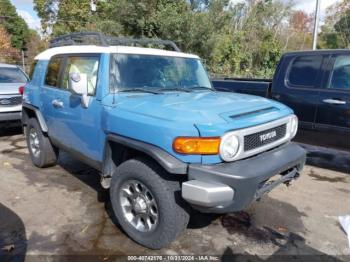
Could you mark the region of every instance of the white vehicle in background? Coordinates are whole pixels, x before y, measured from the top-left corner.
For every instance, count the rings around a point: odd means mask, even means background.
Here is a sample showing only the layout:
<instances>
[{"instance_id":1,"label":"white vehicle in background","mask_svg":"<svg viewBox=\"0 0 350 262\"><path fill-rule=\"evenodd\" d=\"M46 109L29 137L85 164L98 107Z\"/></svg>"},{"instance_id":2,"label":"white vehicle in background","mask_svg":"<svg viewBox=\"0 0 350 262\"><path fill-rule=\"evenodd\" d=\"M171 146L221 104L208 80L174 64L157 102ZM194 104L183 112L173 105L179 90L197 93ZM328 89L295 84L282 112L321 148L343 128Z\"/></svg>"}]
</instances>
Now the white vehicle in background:
<instances>
[{"instance_id":1,"label":"white vehicle in background","mask_svg":"<svg viewBox=\"0 0 350 262\"><path fill-rule=\"evenodd\" d=\"M0 123L20 122L21 118L22 106L22 95L24 88L24 86L29 79L25 73L19 67L15 65L5 64L0 64Z\"/></svg>"}]
</instances>

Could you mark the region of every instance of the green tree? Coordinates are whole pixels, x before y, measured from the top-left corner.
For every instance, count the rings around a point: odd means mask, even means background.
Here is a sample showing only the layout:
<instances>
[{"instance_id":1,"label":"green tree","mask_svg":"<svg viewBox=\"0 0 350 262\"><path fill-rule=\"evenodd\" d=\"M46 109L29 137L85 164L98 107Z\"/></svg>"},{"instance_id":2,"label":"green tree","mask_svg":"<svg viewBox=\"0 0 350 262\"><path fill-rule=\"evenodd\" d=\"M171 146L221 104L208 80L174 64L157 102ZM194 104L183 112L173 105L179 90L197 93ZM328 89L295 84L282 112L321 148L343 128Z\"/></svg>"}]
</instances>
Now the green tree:
<instances>
[{"instance_id":1,"label":"green tree","mask_svg":"<svg viewBox=\"0 0 350 262\"><path fill-rule=\"evenodd\" d=\"M334 26L335 31L338 33L338 42L342 42L341 43L340 45L343 47L349 47L350 45L350 31L349 27L350 23L350 9L347 9L345 13L342 16L336 23Z\"/></svg>"},{"instance_id":2,"label":"green tree","mask_svg":"<svg viewBox=\"0 0 350 262\"><path fill-rule=\"evenodd\" d=\"M326 16L325 23L322 27L322 31L320 35L320 41L319 46L322 48L350 48L350 35L349 31L350 19L350 0L343 0L338 2L337 2L330 6L326 11Z\"/></svg>"},{"instance_id":3,"label":"green tree","mask_svg":"<svg viewBox=\"0 0 350 262\"><path fill-rule=\"evenodd\" d=\"M41 25L44 33L49 34L50 34L52 30L52 26L55 24L56 20L57 13L59 8L59 0L34 0L33 2L34 6L34 10L36 11L38 15L41 19Z\"/></svg>"},{"instance_id":4,"label":"green tree","mask_svg":"<svg viewBox=\"0 0 350 262\"><path fill-rule=\"evenodd\" d=\"M26 67L27 71L33 62L36 55L41 52L45 50L47 47L47 42L40 37L37 33L37 32L33 30L29 30L28 38L26 44L26 49L25 54L26 56L25 61L27 66Z\"/></svg>"},{"instance_id":5,"label":"green tree","mask_svg":"<svg viewBox=\"0 0 350 262\"><path fill-rule=\"evenodd\" d=\"M284 42L284 21L288 21L291 13L291 4L283 0L251 0L233 5L231 0L129 0L97 1L97 11L90 11L90 0L34 0L34 4L46 33L52 36L64 34L69 32L90 30L103 32L108 35L117 36L148 37L174 40L184 51L198 54L205 62L210 71L216 74L243 76L271 77L275 67L283 50Z\"/></svg>"},{"instance_id":6,"label":"green tree","mask_svg":"<svg viewBox=\"0 0 350 262\"><path fill-rule=\"evenodd\" d=\"M4 63L14 63L18 62L19 58L20 58L20 54L18 50L12 47L11 43L11 39L5 28L0 25L0 62Z\"/></svg>"},{"instance_id":7,"label":"green tree","mask_svg":"<svg viewBox=\"0 0 350 262\"><path fill-rule=\"evenodd\" d=\"M92 22L94 16L91 10L90 4L91 0L34 0L34 9L37 11L38 15L41 19L42 26L44 33L49 34L53 36L57 36L63 34L71 32L80 31L85 31L94 30L95 28Z\"/></svg>"},{"instance_id":8,"label":"green tree","mask_svg":"<svg viewBox=\"0 0 350 262\"><path fill-rule=\"evenodd\" d=\"M16 9L9 0L0 0L0 26L4 27L8 33L11 37L11 44L13 48L21 49L25 47L26 41L28 37L29 30L27 25L23 18L22 18L17 14Z\"/></svg>"}]
</instances>

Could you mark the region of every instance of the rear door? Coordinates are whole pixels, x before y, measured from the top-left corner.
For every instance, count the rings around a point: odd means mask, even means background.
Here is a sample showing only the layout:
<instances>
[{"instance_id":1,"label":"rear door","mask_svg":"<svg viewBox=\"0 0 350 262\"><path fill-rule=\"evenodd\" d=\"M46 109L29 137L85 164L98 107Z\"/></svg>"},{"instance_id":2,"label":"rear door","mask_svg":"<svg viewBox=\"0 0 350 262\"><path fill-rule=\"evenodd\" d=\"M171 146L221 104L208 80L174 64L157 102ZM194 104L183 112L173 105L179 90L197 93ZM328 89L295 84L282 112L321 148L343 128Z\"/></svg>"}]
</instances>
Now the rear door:
<instances>
[{"instance_id":1,"label":"rear door","mask_svg":"<svg viewBox=\"0 0 350 262\"><path fill-rule=\"evenodd\" d=\"M283 64L278 67L281 73L277 73L273 82L272 98L281 102L292 108L299 119L301 126L305 128L313 128L315 119L318 100L322 82L323 69L324 61L327 60L322 54L304 54L296 55L287 55L283 58L284 60Z\"/></svg>"},{"instance_id":2,"label":"rear door","mask_svg":"<svg viewBox=\"0 0 350 262\"><path fill-rule=\"evenodd\" d=\"M316 128L323 130L330 131L331 133L346 134L350 135L350 54L343 55L333 55L331 58L328 69L327 78L325 81L325 88L319 93L319 106L317 112L316 123Z\"/></svg>"}]
</instances>

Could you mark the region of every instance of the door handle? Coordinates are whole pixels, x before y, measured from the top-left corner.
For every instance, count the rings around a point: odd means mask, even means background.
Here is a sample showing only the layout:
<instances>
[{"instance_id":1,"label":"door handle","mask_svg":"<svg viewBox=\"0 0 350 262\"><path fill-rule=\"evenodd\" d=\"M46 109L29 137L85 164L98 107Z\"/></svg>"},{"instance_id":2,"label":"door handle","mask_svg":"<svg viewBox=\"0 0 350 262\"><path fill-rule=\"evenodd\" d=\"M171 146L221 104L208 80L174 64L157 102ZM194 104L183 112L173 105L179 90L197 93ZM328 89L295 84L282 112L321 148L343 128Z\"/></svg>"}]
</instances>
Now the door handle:
<instances>
[{"instance_id":1,"label":"door handle","mask_svg":"<svg viewBox=\"0 0 350 262\"><path fill-rule=\"evenodd\" d=\"M52 101L52 105L56 108L62 108L63 106L63 102L57 99L55 99Z\"/></svg>"},{"instance_id":2,"label":"door handle","mask_svg":"<svg viewBox=\"0 0 350 262\"><path fill-rule=\"evenodd\" d=\"M337 105L345 105L346 103L347 102L342 100L336 99L324 99L323 102L325 103Z\"/></svg>"}]
</instances>

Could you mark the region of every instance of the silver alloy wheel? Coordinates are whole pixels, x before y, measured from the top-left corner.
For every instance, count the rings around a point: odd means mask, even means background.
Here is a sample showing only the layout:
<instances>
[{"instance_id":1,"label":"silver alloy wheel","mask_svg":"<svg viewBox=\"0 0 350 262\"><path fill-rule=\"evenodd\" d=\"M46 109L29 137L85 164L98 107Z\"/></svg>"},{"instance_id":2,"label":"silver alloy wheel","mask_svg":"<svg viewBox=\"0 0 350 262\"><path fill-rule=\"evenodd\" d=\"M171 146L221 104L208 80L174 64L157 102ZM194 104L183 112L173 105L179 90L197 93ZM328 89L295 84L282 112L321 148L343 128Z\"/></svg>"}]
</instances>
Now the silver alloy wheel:
<instances>
[{"instance_id":1,"label":"silver alloy wheel","mask_svg":"<svg viewBox=\"0 0 350 262\"><path fill-rule=\"evenodd\" d=\"M31 128L29 132L29 139L30 149L34 156L37 157L39 156L40 152L40 148L39 137L37 131L33 128Z\"/></svg>"},{"instance_id":2,"label":"silver alloy wheel","mask_svg":"<svg viewBox=\"0 0 350 262\"><path fill-rule=\"evenodd\" d=\"M144 232L148 232L153 230L157 227L159 217L158 213L158 209L156 201L153 195L149 189L145 185L139 181L135 180L129 180L124 182L119 193L120 197L120 203L123 211L123 215L130 224L139 231Z\"/></svg>"}]
</instances>

